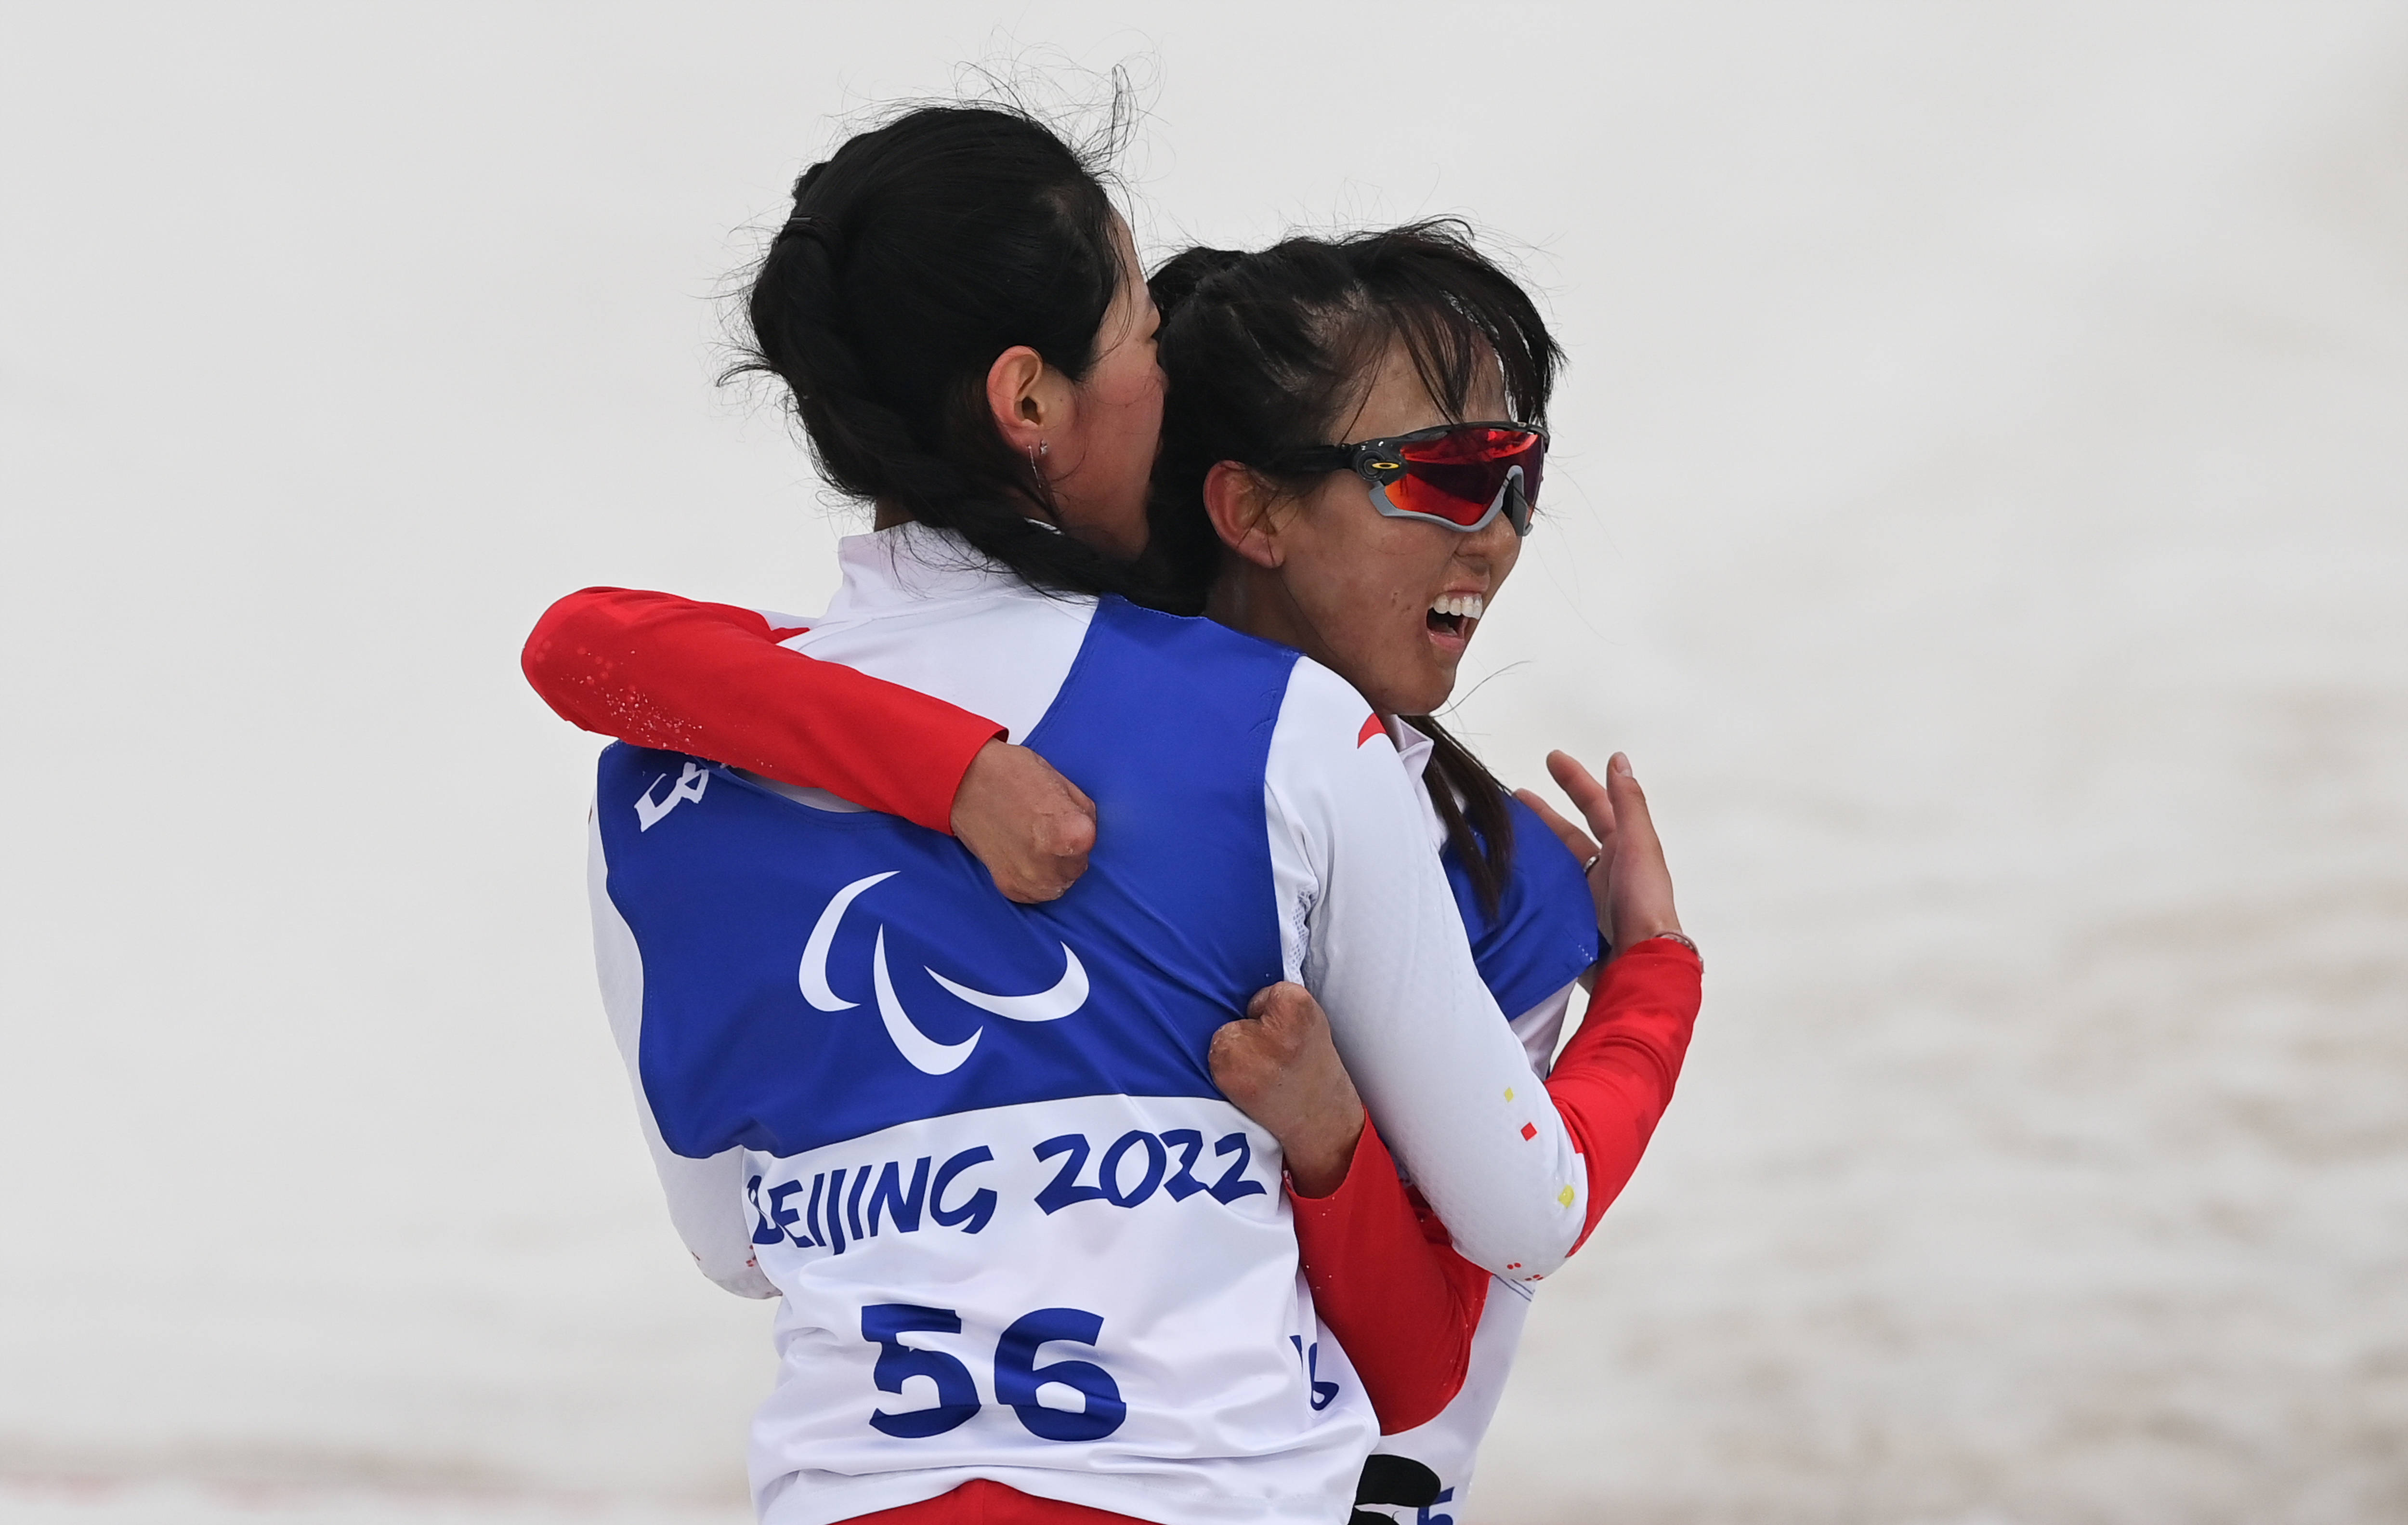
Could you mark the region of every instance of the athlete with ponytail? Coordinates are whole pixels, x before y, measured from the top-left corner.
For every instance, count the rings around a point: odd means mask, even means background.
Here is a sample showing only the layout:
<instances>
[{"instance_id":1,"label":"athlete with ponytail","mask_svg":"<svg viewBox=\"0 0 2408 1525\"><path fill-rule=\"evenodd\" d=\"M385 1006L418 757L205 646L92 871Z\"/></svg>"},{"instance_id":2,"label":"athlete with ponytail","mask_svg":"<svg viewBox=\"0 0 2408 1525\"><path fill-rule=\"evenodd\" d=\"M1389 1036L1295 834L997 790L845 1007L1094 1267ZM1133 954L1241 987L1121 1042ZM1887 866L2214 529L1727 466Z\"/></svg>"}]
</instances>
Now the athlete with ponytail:
<instances>
[{"instance_id":1,"label":"athlete with ponytail","mask_svg":"<svg viewBox=\"0 0 2408 1525\"><path fill-rule=\"evenodd\" d=\"M1167 1521L1334 1518L1371 1431L1367 1401L1299 1287L1275 1136L1228 1105L1207 1066L1230 1016L1284 971L1312 985L1369 1112L1470 1261L1523 1282L1553 1269L1587 1229L1598 1158L1635 1152L1567 1125L1482 982L1388 733L1358 695L1296 652L1126 603L1160 403L1151 310L1125 233L1091 173L1044 129L1005 111L935 108L853 139L806 179L749 302L761 364L786 383L826 476L878 506L880 533L846 542L843 588L825 616L784 627L839 709L893 683L960 706L924 727L979 767L1000 732L1026 738L1084 792L1052 781L1032 756L1007 765L1065 820L1092 797L1109 825L1074 895L1013 912L920 798L855 791L897 815L851 813L820 785L879 772L873 757L824 749L781 789L705 758L779 764L713 741L695 715L639 714L617 650L539 630L527 663L616 708L613 727L679 747L607 751L595 809L596 935L606 993L681 1231L718 1280L780 1295L781 1380L753 1431L755 1499L767 1520L1133 1518ZM1312 1038L1318 1011L1290 985L1251 1002L1266 1032ZM1650 1084L1667 1091L1686 1022L1652 1051ZM1274 1057L1279 1076L1317 1073L1309 1040ZM1358 1115L1348 1182L1378 1146Z\"/></svg>"},{"instance_id":2,"label":"athlete with ponytail","mask_svg":"<svg viewBox=\"0 0 2408 1525\"><path fill-rule=\"evenodd\" d=\"M1440 848L1482 974L1584 1145L1590 1192L1584 1238L1628 1178L1667 1101L1698 1003L1700 966L1681 928L1643 796L1619 755L1602 786L1567 755L1553 755L1549 769L1590 822L1592 838L1529 794L1516 799L1430 715L1451 697L1461 656L1513 569L1541 494L1548 400L1561 354L1529 296L1452 224L1438 223L1335 239L1296 238L1253 254L1197 248L1173 259L1154 276L1168 393L1153 515L1154 554L1216 620L1299 649L1348 679L1383 717L1421 790L1429 839ZM1219 1073L1229 1095L1283 1141L1311 1275L1330 1327L1366 1367L1405 1330L1460 1327L1409 1304L1414 1283L1396 1275L1398 1250L1364 1265L1378 1201L1360 1173L1383 1169L1335 1056L1311 1029L1291 1039L1241 1027ZM1358 1503L1463 1507L1479 1443L1500 1398L1530 1302L1531 1282L1484 1276L1468 1350L1431 1345L1423 1354L1468 1363L1461 1388L1438 1413L1389 1412ZM1588 1018L1549 1076L1565 1015L1598 957L1600 927L1617 956L1603 967Z\"/></svg>"}]
</instances>

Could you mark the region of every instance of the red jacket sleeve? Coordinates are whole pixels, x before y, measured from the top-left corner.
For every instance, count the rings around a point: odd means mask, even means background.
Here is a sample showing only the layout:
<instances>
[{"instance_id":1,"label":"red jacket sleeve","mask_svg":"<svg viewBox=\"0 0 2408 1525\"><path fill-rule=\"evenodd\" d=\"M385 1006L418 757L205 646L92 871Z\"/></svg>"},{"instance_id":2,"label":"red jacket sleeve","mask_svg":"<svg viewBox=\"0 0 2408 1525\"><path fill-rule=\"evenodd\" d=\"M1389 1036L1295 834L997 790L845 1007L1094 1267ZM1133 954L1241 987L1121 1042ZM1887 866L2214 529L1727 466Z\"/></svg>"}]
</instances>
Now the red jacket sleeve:
<instances>
[{"instance_id":1,"label":"red jacket sleeve","mask_svg":"<svg viewBox=\"0 0 2408 1525\"><path fill-rule=\"evenodd\" d=\"M1586 1166L1588 1198L1579 1248L1632 1175L1672 1095L1701 1002L1702 965L1696 952L1670 939L1652 939L1609 960L1598 976L1583 1025L1559 1054L1547 1086Z\"/></svg>"},{"instance_id":2,"label":"red jacket sleeve","mask_svg":"<svg viewBox=\"0 0 2408 1525\"><path fill-rule=\"evenodd\" d=\"M953 798L973 757L1005 727L926 695L786 649L765 619L752 611L635 590L590 587L558 600L539 619L522 654L523 671L538 695L561 716L582 728L641 745L690 753L800 786L821 788L857 804L949 833Z\"/></svg>"},{"instance_id":3,"label":"red jacket sleeve","mask_svg":"<svg viewBox=\"0 0 2408 1525\"><path fill-rule=\"evenodd\" d=\"M1320 1200L1291 1195L1303 1267L1320 1316L1352 1358L1386 1434L1409 1430L1435 1417L1461 1388L1487 1290L1488 1273L1455 1255L1441 1225L1398 1178L1392 1158L1368 1120L1347 1176L1336 1191ZM1583 1155L1590 1189L1581 1244L1630 1177L1670 1099L1701 1001L1701 964L1691 949L1666 940L1652 940L1612 960L1601 971L1581 1029L1565 1047L1547 1086Z\"/></svg>"},{"instance_id":4,"label":"red jacket sleeve","mask_svg":"<svg viewBox=\"0 0 2408 1525\"><path fill-rule=\"evenodd\" d=\"M1472 1340L1484 1305L1489 1274L1455 1254L1442 1227L1400 1180L1392 1158L1367 1117L1346 1180L1326 1198L1290 1196L1303 1268L1320 1316L1348 1354L1386 1434L1411 1430L1436 1417L1460 1389L1468 1370Z\"/></svg>"}]
</instances>

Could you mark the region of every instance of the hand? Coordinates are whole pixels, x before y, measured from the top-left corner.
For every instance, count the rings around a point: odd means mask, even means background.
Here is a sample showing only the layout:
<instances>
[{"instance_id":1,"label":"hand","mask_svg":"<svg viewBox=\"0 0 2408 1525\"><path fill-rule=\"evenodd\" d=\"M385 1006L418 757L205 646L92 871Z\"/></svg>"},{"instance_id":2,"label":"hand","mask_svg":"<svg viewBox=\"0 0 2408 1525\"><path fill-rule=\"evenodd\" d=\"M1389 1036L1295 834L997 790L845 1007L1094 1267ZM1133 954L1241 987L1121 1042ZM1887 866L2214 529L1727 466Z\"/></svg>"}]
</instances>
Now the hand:
<instances>
[{"instance_id":1,"label":"hand","mask_svg":"<svg viewBox=\"0 0 2408 1525\"><path fill-rule=\"evenodd\" d=\"M1337 1054L1325 1014L1303 986L1283 981L1255 993L1245 1018L1225 1024L1213 1036L1209 1056L1213 1078L1232 1103L1280 1140L1292 1186L1299 1196L1326 1197L1344 1183L1366 1117L1359 1096Z\"/></svg>"},{"instance_id":2,"label":"hand","mask_svg":"<svg viewBox=\"0 0 2408 1525\"><path fill-rule=\"evenodd\" d=\"M1096 834L1096 811L1092 801L1037 752L992 740L975 756L956 791L951 821L953 836L988 869L998 889L1010 900L1033 904L1058 899L1085 871Z\"/></svg>"},{"instance_id":3,"label":"hand","mask_svg":"<svg viewBox=\"0 0 2408 1525\"><path fill-rule=\"evenodd\" d=\"M1658 935L1682 931L1674 903L1672 884L1645 799L1625 754L1616 753L1610 761L1607 784L1600 785L1583 765L1565 752L1555 751L1547 758L1548 770L1585 819L1594 838L1565 819L1541 798L1529 790L1517 790L1515 796L1541 816L1582 863L1595 862L1588 875L1600 923L1614 954Z\"/></svg>"}]
</instances>

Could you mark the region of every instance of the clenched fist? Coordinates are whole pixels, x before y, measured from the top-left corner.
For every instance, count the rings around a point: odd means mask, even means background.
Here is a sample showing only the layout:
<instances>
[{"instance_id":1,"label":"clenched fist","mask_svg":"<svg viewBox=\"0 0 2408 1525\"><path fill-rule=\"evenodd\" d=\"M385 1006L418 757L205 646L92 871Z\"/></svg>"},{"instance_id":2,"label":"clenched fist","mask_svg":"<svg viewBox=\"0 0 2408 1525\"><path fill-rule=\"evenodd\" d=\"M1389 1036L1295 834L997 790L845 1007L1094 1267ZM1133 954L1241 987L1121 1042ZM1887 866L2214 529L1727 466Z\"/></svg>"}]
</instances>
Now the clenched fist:
<instances>
[{"instance_id":1,"label":"clenched fist","mask_svg":"<svg viewBox=\"0 0 2408 1525\"><path fill-rule=\"evenodd\" d=\"M976 755L956 793L951 821L953 836L988 869L998 889L1009 899L1025 904L1049 901L1060 898L1085 870L1097 832L1094 802L1034 750L992 740Z\"/></svg>"},{"instance_id":2,"label":"clenched fist","mask_svg":"<svg viewBox=\"0 0 2408 1525\"><path fill-rule=\"evenodd\" d=\"M1317 1198L1333 1193L1346 1177L1366 1119L1362 1102L1334 1047L1326 1017L1315 1000L1299 985L1284 982L1263 988L1250 1001L1247 1017L1223 1025L1213 1037L1209 1057L1213 1077L1232 1103L1279 1139L1288 1173L1297 1195Z\"/></svg>"}]
</instances>

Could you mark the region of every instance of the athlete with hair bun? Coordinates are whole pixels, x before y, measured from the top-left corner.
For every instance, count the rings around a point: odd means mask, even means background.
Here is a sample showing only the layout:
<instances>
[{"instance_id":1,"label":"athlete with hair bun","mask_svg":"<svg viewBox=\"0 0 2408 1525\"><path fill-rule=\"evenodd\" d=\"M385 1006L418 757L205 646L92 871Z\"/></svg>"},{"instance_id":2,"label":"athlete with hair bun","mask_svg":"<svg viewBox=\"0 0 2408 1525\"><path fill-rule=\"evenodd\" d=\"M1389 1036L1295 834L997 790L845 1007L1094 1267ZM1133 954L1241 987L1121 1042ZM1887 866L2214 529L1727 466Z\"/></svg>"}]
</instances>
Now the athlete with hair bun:
<instances>
[{"instance_id":1,"label":"athlete with hair bun","mask_svg":"<svg viewBox=\"0 0 2408 1525\"><path fill-rule=\"evenodd\" d=\"M1619 756L1602 786L1560 753L1549 766L1589 820L1592 838L1526 794L1517 802L1433 721L1464 648L1512 566L1540 489L1544 405L1557 354L1527 297L1452 229L1425 226L1337 241L1297 239L1254 255L1193 250L1154 278L1170 395L1155 482L1153 598L1271 639L1324 663L1370 701L1354 741L1424 779L1417 832L1440 852L1479 974L1527 1052L1526 1084L1499 1087L1506 1105L1538 1088L1581 978L1599 975L1587 1017L1547 1085L1581 1155L1584 1237L1631 1172L1670 1095L1698 1006L1698 966L1672 911L1671 885L1635 781ZM958 675L926 669L892 684L843 667L843 606L812 622L619 590L591 589L553 607L527 645L527 676L558 712L585 727L716 758L832 806L840 798L956 833L1015 899L1061 898L1096 838L1091 801L1009 733L1053 752L1026 709L1000 723L931 697ZM1389 1434L1359 1481L1362 1504L1458 1508L1518 1338L1537 1267L1507 1262L1495 1277L1455 1254L1438 1219L1404 1189L1340 1058L1376 1070L1404 1034L1374 1026L1331 1030L1291 985L1254 1002L1254 1018L1220 1028L1209 1057L1221 1089L1281 1144L1314 1306L1350 1356ZM1279 779L1267 776L1274 875L1281 878L1283 973L1308 978L1347 924L1315 923L1314 847L1278 833ZM688 1231L706 1270L738 1289L766 1290L740 1246ZM1126 1150L1089 1191L1134 1190L1154 1173ZM1101 853L1124 827L1146 830L1142 808L1106 798ZM1600 924L1619 955L1596 971ZM1039 435L1030 462L1042 470L1054 447Z\"/></svg>"}]
</instances>

